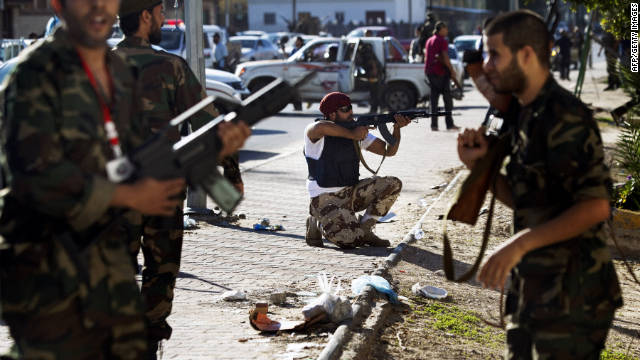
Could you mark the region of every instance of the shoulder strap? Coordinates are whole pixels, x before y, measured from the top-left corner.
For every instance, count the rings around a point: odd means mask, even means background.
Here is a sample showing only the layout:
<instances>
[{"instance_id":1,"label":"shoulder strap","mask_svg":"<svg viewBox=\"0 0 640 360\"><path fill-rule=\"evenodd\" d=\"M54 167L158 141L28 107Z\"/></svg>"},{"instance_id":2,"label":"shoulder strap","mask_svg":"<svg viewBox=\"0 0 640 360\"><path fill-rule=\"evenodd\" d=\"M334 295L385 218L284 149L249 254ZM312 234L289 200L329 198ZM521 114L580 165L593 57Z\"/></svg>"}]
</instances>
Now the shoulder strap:
<instances>
[{"instance_id":1,"label":"shoulder strap","mask_svg":"<svg viewBox=\"0 0 640 360\"><path fill-rule=\"evenodd\" d=\"M385 153L377 169L374 171L369 167L362 155L361 148L359 145L358 141L354 140L353 141L353 142L355 150L359 157L360 161L367 170L371 172L374 176L377 175L378 171L380 170L381 166L384 161L386 157L386 151L387 153L386 146L385 147Z\"/></svg>"}]
</instances>

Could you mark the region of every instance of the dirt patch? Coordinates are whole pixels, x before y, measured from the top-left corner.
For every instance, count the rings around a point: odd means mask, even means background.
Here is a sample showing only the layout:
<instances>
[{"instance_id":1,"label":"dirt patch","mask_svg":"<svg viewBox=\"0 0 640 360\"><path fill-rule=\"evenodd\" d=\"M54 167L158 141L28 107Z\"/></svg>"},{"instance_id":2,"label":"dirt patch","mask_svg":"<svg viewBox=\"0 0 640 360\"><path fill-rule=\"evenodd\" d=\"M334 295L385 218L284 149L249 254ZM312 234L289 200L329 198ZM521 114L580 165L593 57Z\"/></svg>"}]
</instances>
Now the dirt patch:
<instances>
[{"instance_id":1,"label":"dirt patch","mask_svg":"<svg viewBox=\"0 0 640 360\"><path fill-rule=\"evenodd\" d=\"M485 359L502 358L505 344L504 331L485 324L484 320L495 321L499 318L499 306L500 292L493 290L484 289L475 281L460 284L449 282L444 278L442 268L442 218L455 191L451 191L432 208L422 225L425 237L409 246L402 254L402 261L390 271L390 278L398 293L407 298L402 305L393 307L376 335L377 340L367 353L361 353L359 358L394 359ZM614 260L623 290L625 306L618 310L601 359L640 359L640 286L632 282L622 261ZM487 214L481 215L475 227L451 222L447 225L454 255L456 274L460 274L472 264L478 251ZM510 237L512 213L510 209L496 202L493 224L487 252ZM446 289L449 296L443 300L430 300L411 294L411 287L417 282ZM636 273L640 275L640 261L636 259L630 262ZM414 216L414 224L422 214L410 213L404 219ZM451 181L454 171L442 175ZM432 192L424 197L434 196ZM484 204L488 208L488 198Z\"/></svg>"}]
</instances>

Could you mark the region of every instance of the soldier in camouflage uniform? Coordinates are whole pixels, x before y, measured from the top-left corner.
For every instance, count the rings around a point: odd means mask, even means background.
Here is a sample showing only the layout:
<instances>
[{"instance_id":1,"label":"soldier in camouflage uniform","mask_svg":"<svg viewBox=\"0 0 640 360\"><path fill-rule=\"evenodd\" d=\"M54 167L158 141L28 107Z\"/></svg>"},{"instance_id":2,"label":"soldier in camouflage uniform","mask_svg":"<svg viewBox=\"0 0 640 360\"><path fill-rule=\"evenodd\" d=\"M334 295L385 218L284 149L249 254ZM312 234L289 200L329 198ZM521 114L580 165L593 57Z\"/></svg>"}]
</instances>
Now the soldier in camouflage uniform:
<instances>
[{"instance_id":1,"label":"soldier in camouflage uniform","mask_svg":"<svg viewBox=\"0 0 640 360\"><path fill-rule=\"evenodd\" d=\"M141 97L143 118L151 127L152 131L156 132L166 126L170 120L197 103L206 96L201 85L185 61L181 58L163 51L152 49L151 44L158 44L161 39L161 27L164 21L164 12L161 0L129 0L122 3L120 10L120 25L126 37L114 50L117 54L125 56L136 64L139 70L142 85ZM130 248L135 262L141 246L144 257L144 265L142 273L142 293L147 321L149 325L149 346L152 353L156 349L160 340L170 338L171 328L166 320L171 312L174 288L179 269L183 235L183 216L182 207L177 207L175 217L144 217L142 230L143 234L142 239L133 239ZM226 176L241 192L243 186L236 157L229 156L222 162ZM219 114L212 104L189 119L193 128L198 129ZM179 141L180 137L177 127L168 136L175 141ZM247 137L250 130L244 125L224 124L242 128ZM229 149L225 148L220 153L229 153Z\"/></svg>"},{"instance_id":2,"label":"soldier in camouflage uniform","mask_svg":"<svg viewBox=\"0 0 640 360\"><path fill-rule=\"evenodd\" d=\"M108 177L106 164L142 143L146 135L132 100L136 98L137 85L133 67L120 56L107 51L106 40L110 34L117 15L119 0L52 0L52 6L64 21L54 34L25 50L12 75L2 84L2 143L8 162L3 186L11 190L4 198L0 232L3 238L0 245L0 300L3 320L7 323L15 343L11 356L28 359L145 359L147 350L146 331L139 293L127 248L128 237L141 219L140 213L169 216L179 202L170 198L183 192L184 179L161 181L146 178L130 184L119 184Z\"/></svg>"},{"instance_id":3,"label":"soldier in camouflage uniform","mask_svg":"<svg viewBox=\"0 0 640 360\"><path fill-rule=\"evenodd\" d=\"M598 127L587 107L555 82L549 71L549 49L550 37L541 18L528 10L499 15L486 29L489 57L485 62L485 71L497 91L513 93L517 99L507 117L512 146L505 176L499 176L495 192L498 199L514 209L514 235L494 251L481 268L478 277L485 287L502 288L509 272L512 278L507 294L506 311L510 318L507 327L507 359L598 359L613 319L615 309L622 305L621 293L616 273L604 240L603 223L610 215L609 201L611 184L608 169L603 162L603 146ZM467 130L458 138L458 150L461 160L471 169L477 159L486 153L488 145L481 131Z\"/></svg>"},{"instance_id":4,"label":"soldier in camouflage uniform","mask_svg":"<svg viewBox=\"0 0 640 360\"><path fill-rule=\"evenodd\" d=\"M399 195L402 185L401 181L394 177L375 177L359 180L359 156L353 142L358 142L360 147L379 155L394 156L398 150L400 139L400 128L406 126L410 121L407 117L396 115L393 133L396 143L393 147L367 132L367 127L359 127L349 130L335 123L353 121L352 105L349 97L344 93L334 92L324 96L319 108L325 117L306 127L304 151L309 171L307 186L311 197L310 215L307 219L306 243L311 246L323 246L322 233L330 241L342 248L352 248L365 245L386 247L390 245L389 241L378 238L371 230L379 218L387 213ZM364 214L359 220L354 213L365 210Z\"/></svg>"}]
</instances>

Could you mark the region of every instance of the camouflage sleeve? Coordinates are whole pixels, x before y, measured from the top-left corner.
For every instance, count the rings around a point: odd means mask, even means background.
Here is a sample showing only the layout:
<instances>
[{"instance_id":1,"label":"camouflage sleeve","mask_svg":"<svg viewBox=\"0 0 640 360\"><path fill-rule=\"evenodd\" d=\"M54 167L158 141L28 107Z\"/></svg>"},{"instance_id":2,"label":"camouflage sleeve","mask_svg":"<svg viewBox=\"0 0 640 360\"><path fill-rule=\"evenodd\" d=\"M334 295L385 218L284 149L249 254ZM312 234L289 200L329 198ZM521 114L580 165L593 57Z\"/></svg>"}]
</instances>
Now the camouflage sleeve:
<instances>
[{"instance_id":1,"label":"camouflage sleeve","mask_svg":"<svg viewBox=\"0 0 640 360\"><path fill-rule=\"evenodd\" d=\"M195 75L184 60L180 60L179 67L177 71L178 75L176 79L176 104L179 106L178 113L182 113L190 107L194 105L207 96L204 89ZM196 130L219 115L219 113L213 105L209 105L204 109L193 116L190 120L193 129Z\"/></svg>"},{"instance_id":2,"label":"camouflage sleeve","mask_svg":"<svg viewBox=\"0 0 640 360\"><path fill-rule=\"evenodd\" d=\"M18 72L22 76L15 76L5 92L5 125L3 139L12 176L11 186L12 192L16 198L38 211L53 217L63 218L78 231L87 228L99 218L107 210L116 186L101 175L84 172L67 154L69 150L64 148L64 137L86 137L71 126L67 130L56 115L62 111L55 105L60 103L53 81L47 75L37 74L35 70L28 68ZM83 94L62 93L62 96L81 97ZM75 149L79 151L87 151L90 149Z\"/></svg>"},{"instance_id":3,"label":"camouflage sleeve","mask_svg":"<svg viewBox=\"0 0 640 360\"><path fill-rule=\"evenodd\" d=\"M239 166L239 157L238 152L234 154L229 156L225 158L220 162L223 167L224 171L224 177L228 179L231 183L236 184L243 183Z\"/></svg>"},{"instance_id":4,"label":"camouflage sleeve","mask_svg":"<svg viewBox=\"0 0 640 360\"><path fill-rule=\"evenodd\" d=\"M560 182L565 191L572 195L574 201L578 201L595 198L610 199L611 181L608 168L604 163L604 154L602 141L599 130L590 113L586 112L582 114L572 114L564 112L564 119L551 128L548 134L548 150L547 157L549 170Z\"/></svg>"}]
</instances>

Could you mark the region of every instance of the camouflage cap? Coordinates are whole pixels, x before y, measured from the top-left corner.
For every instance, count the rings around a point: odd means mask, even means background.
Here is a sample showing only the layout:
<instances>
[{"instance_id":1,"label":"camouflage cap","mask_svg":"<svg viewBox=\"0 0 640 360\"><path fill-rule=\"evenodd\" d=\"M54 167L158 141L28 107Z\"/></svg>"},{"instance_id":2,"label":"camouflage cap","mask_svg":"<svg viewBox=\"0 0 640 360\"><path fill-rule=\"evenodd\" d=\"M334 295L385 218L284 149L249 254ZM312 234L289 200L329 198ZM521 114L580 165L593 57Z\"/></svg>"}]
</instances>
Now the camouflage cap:
<instances>
[{"instance_id":1,"label":"camouflage cap","mask_svg":"<svg viewBox=\"0 0 640 360\"><path fill-rule=\"evenodd\" d=\"M127 0L125 1L121 1L120 9L119 12L119 16L122 17L133 14L138 13L146 9L149 9L158 5L162 3L162 0Z\"/></svg>"}]
</instances>

